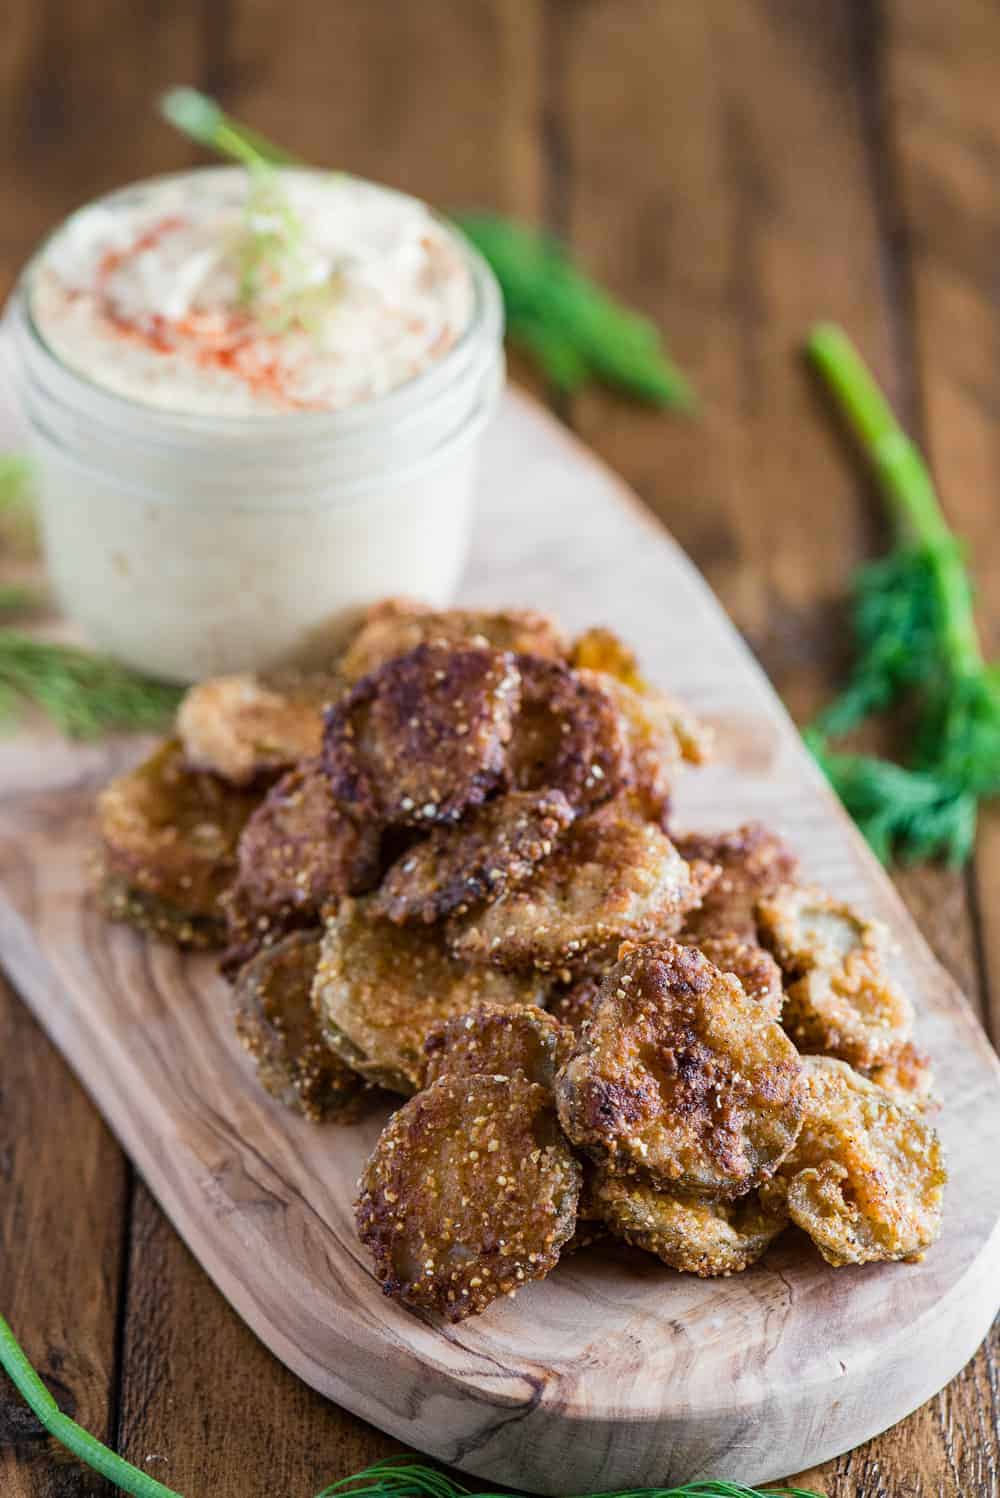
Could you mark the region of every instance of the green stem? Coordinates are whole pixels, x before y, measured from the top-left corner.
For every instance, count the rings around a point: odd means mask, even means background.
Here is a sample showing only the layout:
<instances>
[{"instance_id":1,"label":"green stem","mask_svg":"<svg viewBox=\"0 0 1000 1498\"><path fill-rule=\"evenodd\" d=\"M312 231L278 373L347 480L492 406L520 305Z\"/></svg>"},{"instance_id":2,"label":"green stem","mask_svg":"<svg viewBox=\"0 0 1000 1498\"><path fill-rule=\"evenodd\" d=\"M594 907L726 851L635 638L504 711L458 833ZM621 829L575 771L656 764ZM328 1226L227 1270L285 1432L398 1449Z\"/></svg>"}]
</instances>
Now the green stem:
<instances>
[{"instance_id":1,"label":"green stem","mask_svg":"<svg viewBox=\"0 0 1000 1498\"><path fill-rule=\"evenodd\" d=\"M919 450L902 429L891 408L852 342L838 326L822 323L813 328L806 342L808 355L834 397L854 436L874 467L883 492L891 508L900 536L926 549L936 585L951 667L957 674L974 674L983 664L963 562L938 500L932 477Z\"/></svg>"},{"instance_id":2,"label":"green stem","mask_svg":"<svg viewBox=\"0 0 1000 1498\"><path fill-rule=\"evenodd\" d=\"M45 1430L89 1467L135 1498L180 1498L179 1494L160 1483L112 1451L60 1410L27 1358L6 1321L0 1316L0 1363Z\"/></svg>"},{"instance_id":3,"label":"green stem","mask_svg":"<svg viewBox=\"0 0 1000 1498\"><path fill-rule=\"evenodd\" d=\"M296 158L257 132L227 116L214 100L192 88L181 87L170 90L161 97L160 110L168 122L199 144L246 166L299 164Z\"/></svg>"}]
</instances>

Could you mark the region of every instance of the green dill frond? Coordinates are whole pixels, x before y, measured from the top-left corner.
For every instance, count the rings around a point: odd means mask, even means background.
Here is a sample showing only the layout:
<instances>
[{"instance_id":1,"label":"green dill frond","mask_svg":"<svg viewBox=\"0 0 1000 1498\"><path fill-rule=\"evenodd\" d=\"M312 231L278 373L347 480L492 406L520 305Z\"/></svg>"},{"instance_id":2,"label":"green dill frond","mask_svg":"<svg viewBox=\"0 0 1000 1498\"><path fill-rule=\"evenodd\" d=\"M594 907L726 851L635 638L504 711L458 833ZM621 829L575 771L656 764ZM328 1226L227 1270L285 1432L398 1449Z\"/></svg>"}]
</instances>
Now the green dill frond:
<instances>
[{"instance_id":1,"label":"green dill frond","mask_svg":"<svg viewBox=\"0 0 1000 1498\"><path fill-rule=\"evenodd\" d=\"M806 729L803 738L843 804L881 862L888 865L894 858L910 864L940 858L955 867L963 865L973 850L977 821L977 798L957 781L929 771L907 768L877 756L831 751L817 729Z\"/></svg>"},{"instance_id":2,"label":"green dill frond","mask_svg":"<svg viewBox=\"0 0 1000 1498\"><path fill-rule=\"evenodd\" d=\"M511 338L536 357L546 375L561 389L572 394L592 379L604 382L653 404L691 411L695 396L685 377L667 355L657 328L648 320L626 308L573 266L563 247L551 237L504 218L481 214L458 216L457 225L489 263L501 286Z\"/></svg>"},{"instance_id":3,"label":"green dill frond","mask_svg":"<svg viewBox=\"0 0 1000 1498\"><path fill-rule=\"evenodd\" d=\"M41 708L64 734L77 738L93 738L111 730L156 731L168 723L181 695L181 689L140 675L110 659L73 646L38 639L13 629L0 629L0 721L15 721L21 704L31 702Z\"/></svg>"},{"instance_id":4,"label":"green dill frond","mask_svg":"<svg viewBox=\"0 0 1000 1498\"><path fill-rule=\"evenodd\" d=\"M29 460L21 455L12 453L0 453L0 542L5 550L20 556L33 556L38 550L38 533L33 491L34 469Z\"/></svg>"},{"instance_id":5,"label":"green dill frond","mask_svg":"<svg viewBox=\"0 0 1000 1498\"><path fill-rule=\"evenodd\" d=\"M370 1498L509 1498L509 1495L471 1490L455 1481L442 1472L410 1457L404 1456L377 1463L353 1475L326 1486L316 1498L349 1498L353 1495L366 1495ZM737 1482L724 1479L703 1479L680 1486L625 1489L610 1493L592 1494L590 1498L820 1498L817 1494L795 1488L756 1489Z\"/></svg>"},{"instance_id":6,"label":"green dill frond","mask_svg":"<svg viewBox=\"0 0 1000 1498\"><path fill-rule=\"evenodd\" d=\"M858 569L853 582L854 598L852 620L857 655L843 689L818 717L816 727L827 736L842 736L872 714L888 709L904 691L927 677L938 665L938 608L928 548L906 546Z\"/></svg>"}]
</instances>

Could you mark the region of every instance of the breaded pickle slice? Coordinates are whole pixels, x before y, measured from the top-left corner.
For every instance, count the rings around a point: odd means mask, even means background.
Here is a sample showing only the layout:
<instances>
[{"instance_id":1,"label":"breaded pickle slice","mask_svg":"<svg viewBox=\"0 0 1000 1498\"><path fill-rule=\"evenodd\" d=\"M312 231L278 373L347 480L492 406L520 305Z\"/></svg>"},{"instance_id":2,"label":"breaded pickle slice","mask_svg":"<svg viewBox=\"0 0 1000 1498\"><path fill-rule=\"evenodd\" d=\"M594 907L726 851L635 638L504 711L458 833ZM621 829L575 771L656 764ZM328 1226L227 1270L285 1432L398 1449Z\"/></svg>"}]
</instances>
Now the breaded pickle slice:
<instances>
[{"instance_id":1,"label":"breaded pickle slice","mask_svg":"<svg viewBox=\"0 0 1000 1498\"><path fill-rule=\"evenodd\" d=\"M110 782L97 799L104 907L110 916L130 922L183 945L210 946L222 940L225 928L219 900L234 875L238 837L261 796L232 786L213 775L189 768L178 740L167 741L139 766Z\"/></svg>"},{"instance_id":2,"label":"breaded pickle slice","mask_svg":"<svg viewBox=\"0 0 1000 1498\"><path fill-rule=\"evenodd\" d=\"M800 1138L768 1192L785 1201L791 1219L810 1236L825 1259L834 1266L896 1260L918 1260L939 1234L946 1172L939 1137L920 1110L901 1103L840 1060L819 1056L804 1058L804 1108Z\"/></svg>"},{"instance_id":3,"label":"breaded pickle slice","mask_svg":"<svg viewBox=\"0 0 1000 1498\"><path fill-rule=\"evenodd\" d=\"M743 1271L756 1262L787 1226L789 1218L779 1202L764 1206L756 1191L734 1201L712 1201L658 1190L647 1182L630 1176L618 1177L601 1173L592 1191L606 1223L616 1235L636 1247L653 1254L674 1269L704 1277L726 1276Z\"/></svg>"},{"instance_id":4,"label":"breaded pickle slice","mask_svg":"<svg viewBox=\"0 0 1000 1498\"><path fill-rule=\"evenodd\" d=\"M733 934L748 942L757 942L756 904L759 899L775 893L797 874L798 860L783 839L759 822L748 822L734 829L718 833L692 833L674 837L678 850L688 860L703 860L719 867L721 874L685 927L684 938L698 944L700 936Z\"/></svg>"},{"instance_id":5,"label":"breaded pickle slice","mask_svg":"<svg viewBox=\"0 0 1000 1498\"><path fill-rule=\"evenodd\" d=\"M560 790L574 809L581 812L607 801L628 785L630 767L626 728L611 693L593 676L586 679L559 662L521 655L516 659L521 680L520 702L507 755L508 776L512 785L518 790Z\"/></svg>"},{"instance_id":6,"label":"breaded pickle slice","mask_svg":"<svg viewBox=\"0 0 1000 1498\"><path fill-rule=\"evenodd\" d=\"M936 1111L941 1105L935 1090L935 1082L931 1057L912 1042L907 1042L888 1058L862 1073L871 1081L888 1093L895 1101L919 1107L927 1111Z\"/></svg>"},{"instance_id":7,"label":"breaded pickle slice","mask_svg":"<svg viewBox=\"0 0 1000 1498\"><path fill-rule=\"evenodd\" d=\"M328 713L323 758L335 797L360 815L388 824L418 826L457 821L468 807L476 805L501 783L522 681L512 655L481 648L422 645L364 678Z\"/></svg>"},{"instance_id":8,"label":"breaded pickle slice","mask_svg":"<svg viewBox=\"0 0 1000 1498\"><path fill-rule=\"evenodd\" d=\"M407 1095L423 1086L426 1063L424 1046L430 1032L443 1021L467 1011L482 999L503 1006L544 1001L545 985L538 977L509 975L489 967L471 968L447 952L433 928L394 926L383 920L369 918L367 901L346 900L326 925L313 995L326 1041L349 1065L370 1080Z\"/></svg>"},{"instance_id":9,"label":"breaded pickle slice","mask_svg":"<svg viewBox=\"0 0 1000 1498\"><path fill-rule=\"evenodd\" d=\"M312 1003L312 989L320 952L320 931L296 931L259 954L238 974L233 993L235 1024L241 1042L254 1061L260 1082L269 1093L313 1122L348 1121L359 1115L367 1089L363 1080L325 1045Z\"/></svg>"},{"instance_id":10,"label":"breaded pickle slice","mask_svg":"<svg viewBox=\"0 0 1000 1498\"><path fill-rule=\"evenodd\" d=\"M769 1018L777 1020L781 1017L784 999L781 970L772 955L754 942L745 941L733 933L703 936L694 944L721 971L733 973L739 980L747 996L763 1006Z\"/></svg>"},{"instance_id":11,"label":"breaded pickle slice","mask_svg":"<svg viewBox=\"0 0 1000 1498\"><path fill-rule=\"evenodd\" d=\"M698 903L715 872L711 868L686 862L660 828L645 820L630 798L622 797L574 821L554 851L528 879L486 907L450 924L450 939L456 954L471 961L488 962L512 970L570 971L601 954L615 954L619 942L677 928L685 914Z\"/></svg>"},{"instance_id":12,"label":"breaded pickle slice","mask_svg":"<svg viewBox=\"0 0 1000 1498\"><path fill-rule=\"evenodd\" d=\"M466 1013L453 1018L432 1030L425 1044L427 1060L426 1085L430 1085L440 1077L488 1074L509 1076L522 1075L530 1082L552 1089L556 1073L573 1051L573 1033L552 1015L536 1005L499 1006L488 1003L480 1003Z\"/></svg>"},{"instance_id":13,"label":"breaded pickle slice","mask_svg":"<svg viewBox=\"0 0 1000 1498\"><path fill-rule=\"evenodd\" d=\"M789 980L782 1019L789 1033L803 1052L834 1055L856 1066L871 1067L889 1060L911 1037L914 1014L909 999L887 971L889 936L883 924L860 917L850 905L819 890L788 886L759 902L758 913L763 938L774 952Z\"/></svg>"},{"instance_id":14,"label":"breaded pickle slice","mask_svg":"<svg viewBox=\"0 0 1000 1498\"><path fill-rule=\"evenodd\" d=\"M372 910L396 923L434 922L492 900L522 881L552 852L560 835L571 823L575 814L560 791L510 792L472 809L455 827L436 829L422 842L407 850L387 872L372 903Z\"/></svg>"},{"instance_id":15,"label":"breaded pickle slice","mask_svg":"<svg viewBox=\"0 0 1000 1498\"><path fill-rule=\"evenodd\" d=\"M548 615L529 610L483 611L460 609L433 611L411 601L389 599L373 607L337 665L347 682L358 681L394 658L407 654L421 644L471 645L555 659L564 659L568 646L562 631Z\"/></svg>"},{"instance_id":16,"label":"breaded pickle slice","mask_svg":"<svg viewBox=\"0 0 1000 1498\"><path fill-rule=\"evenodd\" d=\"M544 1278L557 1263L560 1250L573 1233L581 1171L559 1129L549 1093L522 1077L444 1076L397 1111L384 1130L362 1175L356 1212L359 1235L372 1254L384 1292L411 1306L430 1309L455 1322L483 1311L499 1296L514 1294L524 1283Z\"/></svg>"},{"instance_id":17,"label":"breaded pickle slice","mask_svg":"<svg viewBox=\"0 0 1000 1498\"><path fill-rule=\"evenodd\" d=\"M575 1053L557 1077L556 1092L560 1120L570 1140L614 1174L637 1172L661 1189L726 1200L746 1193L770 1177L795 1144L802 1111L800 1060L790 1040L730 974L722 974L698 950L669 940L623 945L620 959L604 979L602 1003L578 1040Z\"/></svg>"},{"instance_id":18,"label":"breaded pickle slice","mask_svg":"<svg viewBox=\"0 0 1000 1498\"><path fill-rule=\"evenodd\" d=\"M331 675L284 673L280 678L264 679L248 673L208 679L188 689L177 713L177 730L190 765L208 770L235 784L249 784L259 776L274 776L302 760L318 756L322 743L324 709L340 694L341 688Z\"/></svg>"},{"instance_id":19,"label":"breaded pickle slice","mask_svg":"<svg viewBox=\"0 0 1000 1498\"><path fill-rule=\"evenodd\" d=\"M348 893L360 893L376 884L379 875L380 829L336 803L320 761L305 761L281 778L249 820L238 842L238 876L225 901L229 925L230 950L226 965L232 969L290 929L318 924L322 912Z\"/></svg>"}]
</instances>

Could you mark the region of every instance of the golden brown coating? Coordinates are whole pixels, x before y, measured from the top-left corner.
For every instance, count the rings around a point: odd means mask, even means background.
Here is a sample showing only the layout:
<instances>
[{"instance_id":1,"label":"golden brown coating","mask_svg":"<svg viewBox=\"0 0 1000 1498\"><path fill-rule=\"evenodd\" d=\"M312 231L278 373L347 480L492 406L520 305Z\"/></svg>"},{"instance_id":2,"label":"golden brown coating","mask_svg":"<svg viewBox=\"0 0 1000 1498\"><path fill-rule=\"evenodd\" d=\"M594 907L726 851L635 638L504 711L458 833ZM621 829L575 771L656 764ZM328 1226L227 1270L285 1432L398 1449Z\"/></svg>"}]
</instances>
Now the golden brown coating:
<instances>
[{"instance_id":1,"label":"golden brown coating","mask_svg":"<svg viewBox=\"0 0 1000 1498\"><path fill-rule=\"evenodd\" d=\"M625 725L611 694L593 675L587 680L560 663L523 655L517 658L521 679L521 700L508 753L508 774L514 787L523 790L560 789L575 810L585 810L611 798L629 783L629 754Z\"/></svg>"},{"instance_id":2,"label":"golden brown coating","mask_svg":"<svg viewBox=\"0 0 1000 1498\"><path fill-rule=\"evenodd\" d=\"M613 1176L600 1172L593 1192L604 1218L611 1230L630 1244L655 1255L672 1268L704 1277L727 1276L744 1270L759 1259L788 1224L788 1216L780 1201L765 1205L756 1192L730 1202L718 1202L661 1191L639 1178Z\"/></svg>"},{"instance_id":3,"label":"golden brown coating","mask_svg":"<svg viewBox=\"0 0 1000 1498\"><path fill-rule=\"evenodd\" d=\"M919 1258L939 1234L945 1172L940 1140L919 1109L902 1104L840 1060L809 1056L803 1060L804 1108L801 1133L793 1151L767 1194L776 1200L786 1199L790 1218L811 1237L825 1259L834 1266Z\"/></svg>"},{"instance_id":4,"label":"golden brown coating","mask_svg":"<svg viewBox=\"0 0 1000 1498\"><path fill-rule=\"evenodd\" d=\"M167 741L135 769L113 780L100 794L97 801L104 908L111 917L126 920L183 945L204 946L218 943L226 931L219 899L231 881L236 865L236 847L241 831L261 796L232 786L215 776L188 767L178 740Z\"/></svg>"},{"instance_id":5,"label":"golden brown coating","mask_svg":"<svg viewBox=\"0 0 1000 1498\"><path fill-rule=\"evenodd\" d=\"M786 884L759 899L757 913L761 937L776 957L788 977L793 979L815 969L834 970L857 951L878 959L888 956L890 945L888 930L881 922L863 917L848 903L814 887Z\"/></svg>"},{"instance_id":6,"label":"golden brown coating","mask_svg":"<svg viewBox=\"0 0 1000 1498\"><path fill-rule=\"evenodd\" d=\"M354 682L378 669L388 661L410 652L420 644L473 645L555 659L563 659L567 652L567 643L559 627L549 616L529 610L487 611L457 609L435 612L411 601L390 599L373 606L337 666L347 681Z\"/></svg>"},{"instance_id":7,"label":"golden brown coating","mask_svg":"<svg viewBox=\"0 0 1000 1498\"><path fill-rule=\"evenodd\" d=\"M856 1066L872 1067L886 1061L910 1038L913 1020L911 1002L885 970L889 946L888 932L880 923L861 918L850 905L818 890L787 886L758 904L761 932L791 981L787 989L782 1022L802 1052L834 1055Z\"/></svg>"},{"instance_id":8,"label":"golden brown coating","mask_svg":"<svg viewBox=\"0 0 1000 1498\"><path fill-rule=\"evenodd\" d=\"M454 912L459 913L496 898L528 876L537 864L550 855L560 835L572 822L575 814L560 791L509 792L470 810L457 826L436 828L426 839L404 852L386 874L372 904L372 911L398 924L417 922L432 923Z\"/></svg>"},{"instance_id":9,"label":"golden brown coating","mask_svg":"<svg viewBox=\"0 0 1000 1498\"><path fill-rule=\"evenodd\" d=\"M348 893L360 893L376 884L379 874L379 828L356 818L335 802L320 761L312 759L289 771L272 789L246 825L238 845L238 876L225 901L235 951L233 961L245 960L259 947L291 927L316 924L322 911Z\"/></svg>"},{"instance_id":10,"label":"golden brown coating","mask_svg":"<svg viewBox=\"0 0 1000 1498\"><path fill-rule=\"evenodd\" d=\"M359 1114L367 1089L362 1079L325 1045L312 1004L312 988L319 956L320 934L317 930L294 932L258 955L238 975L233 996L236 1029L241 1042L254 1061L260 1082L269 1093L313 1122L349 1121Z\"/></svg>"},{"instance_id":11,"label":"golden brown coating","mask_svg":"<svg viewBox=\"0 0 1000 1498\"><path fill-rule=\"evenodd\" d=\"M487 1074L509 1076L519 1074L551 1091L556 1072L567 1060L573 1048L573 1033L552 1015L533 1004L504 1007L488 1003L479 1003L465 1014L454 1017L432 1030L425 1043L427 1065L425 1085L430 1085L442 1075L457 1076Z\"/></svg>"},{"instance_id":12,"label":"golden brown coating","mask_svg":"<svg viewBox=\"0 0 1000 1498\"><path fill-rule=\"evenodd\" d=\"M602 972L586 974L554 989L549 998L547 1008L561 1023L569 1027L579 1037L584 1025L594 1016L602 998Z\"/></svg>"},{"instance_id":13,"label":"golden brown coating","mask_svg":"<svg viewBox=\"0 0 1000 1498\"><path fill-rule=\"evenodd\" d=\"M625 710L636 714L640 711L633 701L637 697L642 700L653 723L658 723L663 734L668 732L674 746L672 752L688 763L703 764L711 753L712 733L684 705L653 687L643 678L634 652L616 635L606 628L594 627L573 641L570 662L576 670L597 672L629 689L630 698L624 699Z\"/></svg>"},{"instance_id":14,"label":"golden brown coating","mask_svg":"<svg viewBox=\"0 0 1000 1498\"><path fill-rule=\"evenodd\" d=\"M513 719L520 698L520 676L512 655L480 648L424 645L386 664L360 682L328 713L323 755L334 796L363 815L389 824L424 825L453 822L497 787L503 775Z\"/></svg>"},{"instance_id":15,"label":"golden brown coating","mask_svg":"<svg viewBox=\"0 0 1000 1498\"><path fill-rule=\"evenodd\" d=\"M755 943L745 941L733 933L702 936L694 945L720 970L733 973L739 980L747 996L760 1004L771 1019L777 1020L781 1017L784 999L781 970L772 955Z\"/></svg>"},{"instance_id":16,"label":"golden brown coating","mask_svg":"<svg viewBox=\"0 0 1000 1498\"><path fill-rule=\"evenodd\" d=\"M549 1274L573 1231L581 1170L560 1132L551 1099L544 1089L519 1077L445 1076L399 1109L383 1131L361 1177L356 1213L360 1239L371 1251L384 1292L412 1306L429 1308L456 1322L485 1310L491 1302Z\"/></svg>"},{"instance_id":17,"label":"golden brown coating","mask_svg":"<svg viewBox=\"0 0 1000 1498\"><path fill-rule=\"evenodd\" d=\"M305 758L318 755L322 746L324 708L338 696L338 688L331 675L290 675L271 681L249 674L211 678L188 689L177 713L177 729L187 761L195 768L208 770L237 785L249 785L255 778L281 772Z\"/></svg>"},{"instance_id":18,"label":"golden brown coating","mask_svg":"<svg viewBox=\"0 0 1000 1498\"><path fill-rule=\"evenodd\" d=\"M729 974L720 973L698 950L670 940L623 944L620 959L605 978L602 1004L578 1041L575 1053L556 1079L559 1117L569 1138L616 1175L639 1171L659 1188L727 1200L746 1193L768 1178L790 1151L797 1135L802 1107L799 1056L783 1031Z\"/></svg>"},{"instance_id":19,"label":"golden brown coating","mask_svg":"<svg viewBox=\"0 0 1000 1498\"><path fill-rule=\"evenodd\" d=\"M424 1046L430 1032L443 1021L466 1012L481 1000L506 1005L543 1002L546 990L541 979L510 976L490 967L472 968L448 954L434 928L394 926L384 920L370 919L367 901L346 900L326 925L314 991L325 1040L352 1067L370 1080L407 1095L422 1087L426 1062Z\"/></svg>"},{"instance_id":20,"label":"golden brown coating","mask_svg":"<svg viewBox=\"0 0 1000 1498\"><path fill-rule=\"evenodd\" d=\"M569 971L601 954L614 954L620 940L677 929L684 914L698 903L715 872L705 865L686 863L660 828L646 821L631 800L624 796L574 821L554 851L529 878L482 910L450 923L450 939L456 954L474 962L489 962L513 970Z\"/></svg>"},{"instance_id":21,"label":"golden brown coating","mask_svg":"<svg viewBox=\"0 0 1000 1498\"><path fill-rule=\"evenodd\" d=\"M869 1069L862 1069L862 1074L892 1096L896 1101L909 1104L930 1112L938 1111L941 1105L935 1090L935 1081L930 1057L911 1042L906 1042L891 1057Z\"/></svg>"},{"instance_id":22,"label":"golden brown coating","mask_svg":"<svg viewBox=\"0 0 1000 1498\"><path fill-rule=\"evenodd\" d=\"M674 837L678 849L686 859L700 859L718 866L722 873L685 928L685 938L697 942L700 936L733 934L748 942L757 942L755 907L759 898L772 894L796 876L798 861L782 838L758 822L748 822L735 829L719 833L694 833Z\"/></svg>"}]
</instances>

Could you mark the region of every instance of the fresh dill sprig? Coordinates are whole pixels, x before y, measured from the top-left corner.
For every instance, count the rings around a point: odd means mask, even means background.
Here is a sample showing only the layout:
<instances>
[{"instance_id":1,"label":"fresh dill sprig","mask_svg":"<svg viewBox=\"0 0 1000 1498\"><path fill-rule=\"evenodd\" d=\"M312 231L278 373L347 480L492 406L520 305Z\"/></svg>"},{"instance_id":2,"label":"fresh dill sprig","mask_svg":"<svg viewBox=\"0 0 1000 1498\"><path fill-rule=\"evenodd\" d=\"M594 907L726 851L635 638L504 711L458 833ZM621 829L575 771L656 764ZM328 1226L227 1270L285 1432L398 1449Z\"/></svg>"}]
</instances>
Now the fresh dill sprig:
<instances>
[{"instance_id":1,"label":"fresh dill sprig","mask_svg":"<svg viewBox=\"0 0 1000 1498\"><path fill-rule=\"evenodd\" d=\"M180 688L138 674L107 657L70 645L39 639L12 628L0 629L0 723L15 721L22 705L30 701L42 709L65 735L77 738L93 738L111 730L159 730L168 722L181 696Z\"/></svg>"},{"instance_id":2,"label":"fresh dill sprig","mask_svg":"<svg viewBox=\"0 0 1000 1498\"><path fill-rule=\"evenodd\" d=\"M914 861L941 855L954 865L966 861L974 846L978 800L1000 794L1000 669L983 661L973 613L971 582L960 545L946 523L929 470L914 443L907 437L856 350L841 329L823 324L812 330L806 349L861 448L873 466L894 523L896 542L888 558L861 570L856 582L854 622L859 654L843 691L818 718L806 740L878 855L886 861L895 854ZM901 767L869 755L833 753L826 740L847 732L871 713L888 708L905 696L913 699L917 715L909 766Z\"/></svg>"},{"instance_id":3,"label":"fresh dill sprig","mask_svg":"<svg viewBox=\"0 0 1000 1498\"><path fill-rule=\"evenodd\" d=\"M119 1456L60 1411L18 1342L7 1322L0 1315L0 1363L45 1430L86 1465L135 1498L182 1498L177 1494ZM342 1495L364 1494L374 1498L510 1498L500 1494L473 1494L443 1473L407 1456L376 1463L360 1472L332 1482L316 1498L338 1498ZM619 1493L594 1495L594 1498L822 1498L815 1493L795 1488L756 1489L728 1480L706 1479L678 1487L625 1490Z\"/></svg>"},{"instance_id":4,"label":"fresh dill sprig","mask_svg":"<svg viewBox=\"0 0 1000 1498\"><path fill-rule=\"evenodd\" d=\"M249 177L243 232L235 250L240 269L239 300L245 307L254 311L266 333L280 333L296 327L311 330L319 313L331 304L338 290L335 277L316 282L305 254L305 230L281 178L280 167L297 165L294 158L253 130L231 119L213 99L189 87L169 90L160 100L161 111L168 122L199 144L246 167Z\"/></svg>"},{"instance_id":5,"label":"fresh dill sprig","mask_svg":"<svg viewBox=\"0 0 1000 1498\"><path fill-rule=\"evenodd\" d=\"M491 266L502 288L510 337L534 356L549 379L560 389L571 394L595 379L653 404L691 411L695 402L691 386L667 354L658 331L650 321L623 306L573 266L562 246L554 238L494 214L459 215L457 224Z\"/></svg>"},{"instance_id":6,"label":"fresh dill sprig","mask_svg":"<svg viewBox=\"0 0 1000 1498\"><path fill-rule=\"evenodd\" d=\"M522 225L494 215L462 215L454 220L492 267L503 292L509 337L532 357L549 380L562 391L572 393L597 380L652 404L689 411L696 405L691 386L668 356L654 324L623 306L574 267L559 242ZM263 168L301 164L295 158L254 131L225 114L215 101L191 88L174 88L161 99L161 110L168 121L198 143L244 165L259 175ZM273 265L280 251L287 258L293 237L273 214L277 244L263 240L252 250L252 288L260 284L259 267ZM308 315L309 295L302 287L299 320Z\"/></svg>"},{"instance_id":7,"label":"fresh dill sprig","mask_svg":"<svg viewBox=\"0 0 1000 1498\"><path fill-rule=\"evenodd\" d=\"M352 1476L341 1479L323 1489L317 1498L350 1498L354 1495L368 1495L372 1498L511 1498L506 1494L472 1491L436 1469L402 1456L377 1463ZM703 1479L679 1486L627 1489L593 1495L589 1498L821 1498L813 1492L787 1487L758 1489L725 1479Z\"/></svg>"}]
</instances>

